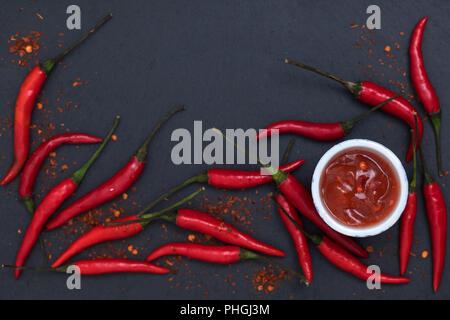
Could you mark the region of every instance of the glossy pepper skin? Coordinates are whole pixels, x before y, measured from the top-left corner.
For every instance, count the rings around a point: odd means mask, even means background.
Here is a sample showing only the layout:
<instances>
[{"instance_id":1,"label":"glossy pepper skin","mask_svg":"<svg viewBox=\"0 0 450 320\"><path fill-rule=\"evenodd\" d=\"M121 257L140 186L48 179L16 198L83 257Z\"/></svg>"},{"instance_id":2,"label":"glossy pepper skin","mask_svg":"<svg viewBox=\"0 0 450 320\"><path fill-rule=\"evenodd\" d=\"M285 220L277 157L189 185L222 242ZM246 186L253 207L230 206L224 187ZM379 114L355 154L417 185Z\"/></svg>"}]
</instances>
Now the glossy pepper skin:
<instances>
[{"instance_id":1,"label":"glossy pepper skin","mask_svg":"<svg viewBox=\"0 0 450 320\"><path fill-rule=\"evenodd\" d=\"M280 216L292 239L298 256L300 265L307 280L309 284L312 282L313 274L311 259L308 242L306 237L304 233L299 229L296 226L282 211L281 209L278 209ZM294 220L303 228L303 224L300 218L293 205L289 203L285 197L281 194L276 194L276 200L290 216Z\"/></svg>"},{"instance_id":2,"label":"glossy pepper skin","mask_svg":"<svg viewBox=\"0 0 450 320\"><path fill-rule=\"evenodd\" d=\"M356 96L359 100L369 105L374 106L393 96L395 93L383 87L368 81L364 81L360 83L360 88L359 92ZM382 110L399 118L406 122L410 127L411 129L416 130L414 115L417 111L407 100L400 96L383 106ZM418 116L418 136L421 141L423 135L423 122L420 116ZM412 141L411 141L407 152L406 161L409 162L412 160L413 152ZM419 142L416 137L415 145L417 146Z\"/></svg>"},{"instance_id":3,"label":"glossy pepper skin","mask_svg":"<svg viewBox=\"0 0 450 320\"><path fill-rule=\"evenodd\" d=\"M169 273L171 271L169 269L145 262L125 259L100 259L96 260L82 260L72 263L80 268L80 275L95 275L115 273L142 273L165 274Z\"/></svg>"},{"instance_id":4,"label":"glossy pepper skin","mask_svg":"<svg viewBox=\"0 0 450 320\"><path fill-rule=\"evenodd\" d=\"M49 218L65 200L73 194L89 169L102 152L112 135L118 125L120 117L117 116L112 127L102 143L86 163L73 173L71 177L65 179L50 190L36 210L28 227L16 257L16 266L22 267L24 263L40 234L45 224ZM21 269L15 269L16 280L20 275Z\"/></svg>"},{"instance_id":5,"label":"glossy pepper skin","mask_svg":"<svg viewBox=\"0 0 450 320\"><path fill-rule=\"evenodd\" d=\"M71 204L52 219L46 226L46 230L51 230L60 226L72 218L101 204L117 197L130 188L143 172L146 162L144 161L139 161L136 157L132 157L130 161L109 179L99 186L86 194Z\"/></svg>"},{"instance_id":6,"label":"glossy pepper skin","mask_svg":"<svg viewBox=\"0 0 450 320\"><path fill-rule=\"evenodd\" d=\"M14 156L13 163L4 177L0 182L0 185L5 185L12 181L21 171L27 159L30 145L29 138L29 131L32 111L34 107L36 100L47 77L47 73L38 66L33 67L22 84L15 105L14 132Z\"/></svg>"},{"instance_id":7,"label":"glossy pepper skin","mask_svg":"<svg viewBox=\"0 0 450 320\"><path fill-rule=\"evenodd\" d=\"M237 245L265 253L278 256L284 256L283 252L271 246L261 242L216 218L204 213L188 209L181 209L174 213L156 217L176 224L180 227L194 231L198 231L211 236L226 243ZM117 219L112 222L120 222L131 221L128 224L97 226L82 235L72 243L52 265L52 267L58 267L77 253L90 246L106 241L126 238L141 232L150 221L130 223L142 217L138 215L132 215L125 218Z\"/></svg>"},{"instance_id":8,"label":"glossy pepper skin","mask_svg":"<svg viewBox=\"0 0 450 320\"><path fill-rule=\"evenodd\" d=\"M0 185L5 185L13 180L21 171L27 159L29 150L29 132L31 116L36 100L47 77L54 67L59 62L75 48L83 42L108 21L112 18L112 14L108 14L95 26L88 32L64 51L54 58L46 61L37 66L33 67L24 81L21 86L15 107L14 132L14 155L13 162L9 170L0 182Z\"/></svg>"},{"instance_id":9,"label":"glossy pepper skin","mask_svg":"<svg viewBox=\"0 0 450 320\"><path fill-rule=\"evenodd\" d=\"M312 234L307 233L302 226L297 223L294 219L292 219L285 209L275 200L276 205L289 220L311 240L322 255L333 264L339 268L361 279L366 280L372 275L367 272L368 267L361 262L355 257L338 244L334 242L324 235ZM381 283L393 283L397 284L406 283L410 281L408 278L401 277L384 274L381 274L379 279Z\"/></svg>"},{"instance_id":10,"label":"glossy pepper skin","mask_svg":"<svg viewBox=\"0 0 450 320\"><path fill-rule=\"evenodd\" d=\"M42 201L36 210L24 236L16 257L15 265L20 267L24 265L25 261L39 236L47 220L53 213L67 198L73 194L77 187L77 184L70 178L69 178L62 181L49 192ZM15 269L15 276L18 280L22 270L18 269Z\"/></svg>"},{"instance_id":11,"label":"glossy pepper skin","mask_svg":"<svg viewBox=\"0 0 450 320\"><path fill-rule=\"evenodd\" d=\"M387 103L394 99L399 95L394 95L371 109L353 119L346 121L331 123L317 123L294 120L281 121L270 125L267 127L257 135L257 139L268 136L271 136L274 130L277 130L279 134L290 133L301 135L319 141L332 141L340 139L349 133L358 122L368 116L373 112L377 110ZM280 170L284 171L281 167Z\"/></svg>"},{"instance_id":12,"label":"glossy pepper skin","mask_svg":"<svg viewBox=\"0 0 450 320\"><path fill-rule=\"evenodd\" d=\"M297 179L290 174L283 173L282 171L278 171L277 175L281 174L281 176L274 178L277 183L278 188L290 203L304 216L311 221L321 230L329 236L329 237L354 254L364 258L368 258L368 253L363 248L350 238L337 232L326 224L319 215L315 207L311 194Z\"/></svg>"},{"instance_id":13,"label":"glossy pepper skin","mask_svg":"<svg viewBox=\"0 0 450 320\"><path fill-rule=\"evenodd\" d=\"M60 226L72 218L80 214L98 206L115 198L130 188L141 175L146 165L147 151L149 144L154 136L161 126L165 123L176 113L185 110L184 106L173 109L167 114L165 118L156 125L142 145L133 157L129 160L127 164L123 167L109 179L83 196L63 210L45 226L47 230L51 230Z\"/></svg>"},{"instance_id":14,"label":"glossy pepper skin","mask_svg":"<svg viewBox=\"0 0 450 320\"><path fill-rule=\"evenodd\" d=\"M346 88L355 98L368 105L374 107L382 103L395 95L395 93L370 81L361 81L355 82L347 81L326 72L293 60L285 59L285 63L291 64L296 66L313 72L338 82ZM418 114L416 110L406 99L400 96L385 104L381 109L386 112L395 116L407 123L411 129L416 130L414 114ZM423 134L423 123L421 117L418 116L418 136L421 141ZM411 140L405 161L409 162L412 158L413 151ZM416 134L416 149L417 151L418 141Z\"/></svg>"},{"instance_id":15,"label":"glossy pepper skin","mask_svg":"<svg viewBox=\"0 0 450 320\"><path fill-rule=\"evenodd\" d=\"M418 97L429 116L435 132L436 140L437 161L439 174L441 176L445 176L442 167L440 135L441 119L441 111L439 99L431 82L426 71L422 53L422 41L424 32L428 19L427 17L423 17L417 24L412 35L409 49L410 63L410 74L414 89Z\"/></svg>"},{"instance_id":16,"label":"glossy pepper skin","mask_svg":"<svg viewBox=\"0 0 450 320\"><path fill-rule=\"evenodd\" d=\"M333 141L338 140L344 137L346 133L340 123L320 123L310 122L295 120L286 120L273 123L264 129L267 129L261 132L257 137L258 139L263 137L272 135L273 130L278 130L279 134L291 133L300 135L314 140L321 141Z\"/></svg>"},{"instance_id":17,"label":"glossy pepper skin","mask_svg":"<svg viewBox=\"0 0 450 320\"><path fill-rule=\"evenodd\" d=\"M169 243L156 249L148 255L145 261L150 262L155 260L162 256L173 255L179 255L203 261L214 263L231 264L243 260L251 258L257 258L257 255L249 256L249 251L244 251L240 248L235 246L216 246L188 243Z\"/></svg>"},{"instance_id":18,"label":"glossy pepper skin","mask_svg":"<svg viewBox=\"0 0 450 320\"><path fill-rule=\"evenodd\" d=\"M208 185L220 188L231 189L244 189L253 187L265 184L273 181L273 177L269 174L265 175L261 174L261 171L249 171L229 169L219 169L215 168L207 170L208 181ZM282 166L280 166L280 170L290 172L296 169L303 164L307 160L301 159Z\"/></svg>"},{"instance_id":19,"label":"glossy pepper skin","mask_svg":"<svg viewBox=\"0 0 450 320\"><path fill-rule=\"evenodd\" d=\"M284 257L285 253L280 250L262 242L240 231L231 225L224 222L208 214L196 210L188 209L178 209L175 218L172 216L167 219L170 221L174 221L176 225L182 228L187 229L209 235L217 239L230 244L243 247L269 255Z\"/></svg>"},{"instance_id":20,"label":"glossy pepper skin","mask_svg":"<svg viewBox=\"0 0 450 320\"><path fill-rule=\"evenodd\" d=\"M444 197L438 183L434 181L423 186L423 193L425 201L428 220L429 222L431 235L433 256L433 288L435 292L438 290L444 268L446 251L447 231L447 211Z\"/></svg>"},{"instance_id":21,"label":"glossy pepper skin","mask_svg":"<svg viewBox=\"0 0 450 320\"><path fill-rule=\"evenodd\" d=\"M68 247L57 259L51 266L53 268L59 267L61 265L73 256L88 247L102 242L126 238L130 237L140 232L144 229L141 223L137 223L112 226L106 226L100 225L95 227L83 234ZM132 221L139 219L138 215L131 215L127 217L115 220L115 222Z\"/></svg>"},{"instance_id":22,"label":"glossy pepper skin","mask_svg":"<svg viewBox=\"0 0 450 320\"><path fill-rule=\"evenodd\" d=\"M333 264L343 270L363 280L366 280L372 275L366 271L368 267L353 256L348 252L325 236L323 236L322 239L317 247L320 252ZM380 283L400 284L410 282L410 279L402 277L389 275L381 273L380 276Z\"/></svg>"},{"instance_id":23,"label":"glossy pepper skin","mask_svg":"<svg viewBox=\"0 0 450 320\"><path fill-rule=\"evenodd\" d=\"M410 61L410 68L411 78L415 91L428 114L436 113L440 111L440 102L435 90L430 81L425 68L422 52L422 41L424 32L428 19L427 17L423 17L417 24L412 35L409 49Z\"/></svg>"},{"instance_id":24,"label":"glossy pepper skin","mask_svg":"<svg viewBox=\"0 0 450 320\"><path fill-rule=\"evenodd\" d=\"M415 191L409 193L407 203L402 215L400 223L400 244L399 248L400 270L400 274L404 275L406 271L413 242L413 238L414 224L417 212L417 194Z\"/></svg>"},{"instance_id":25,"label":"glossy pepper skin","mask_svg":"<svg viewBox=\"0 0 450 320\"><path fill-rule=\"evenodd\" d=\"M33 199L32 201L33 188L36 178L43 163L49 154L55 150L60 146L64 144L87 144L98 143L102 141L102 139L91 135L80 133L66 133L62 134L56 135L41 144L33 153L25 164L20 180L19 189L19 194L26 205L30 212L33 212Z\"/></svg>"}]
</instances>

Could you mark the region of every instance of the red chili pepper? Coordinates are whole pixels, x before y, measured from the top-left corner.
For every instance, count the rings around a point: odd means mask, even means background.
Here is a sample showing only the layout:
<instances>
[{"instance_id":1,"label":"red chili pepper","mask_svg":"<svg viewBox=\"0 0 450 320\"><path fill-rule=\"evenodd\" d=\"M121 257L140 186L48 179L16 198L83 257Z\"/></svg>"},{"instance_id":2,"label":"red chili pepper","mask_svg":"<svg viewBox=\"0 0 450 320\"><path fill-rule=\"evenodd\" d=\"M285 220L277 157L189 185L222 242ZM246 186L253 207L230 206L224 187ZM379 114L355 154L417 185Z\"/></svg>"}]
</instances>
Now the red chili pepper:
<instances>
[{"instance_id":1,"label":"red chili pepper","mask_svg":"<svg viewBox=\"0 0 450 320\"><path fill-rule=\"evenodd\" d=\"M444 175L441 162L440 139L441 111L439 99L429 79L426 71L422 54L422 42L424 31L428 18L424 17L417 24L412 35L409 49L410 61L410 68L411 78L415 91L423 105L430 118L434 128L436 138L437 156L439 175L442 176Z\"/></svg>"},{"instance_id":2,"label":"red chili pepper","mask_svg":"<svg viewBox=\"0 0 450 320\"><path fill-rule=\"evenodd\" d=\"M101 26L113 17L110 13L98 24L80 39L58 56L32 68L20 88L15 107L14 132L14 157L12 165L4 177L0 182L0 185L6 185L11 181L19 174L27 160L29 149L29 132L31 116L36 100L48 75L55 65L76 47L85 40Z\"/></svg>"},{"instance_id":3,"label":"red chili pepper","mask_svg":"<svg viewBox=\"0 0 450 320\"><path fill-rule=\"evenodd\" d=\"M36 178L43 163L48 155L49 154L63 144L85 144L98 143L102 141L102 139L91 135L80 133L66 133L53 136L52 138L42 143L33 153L25 164L20 180L19 193L27 208L30 212L34 213L34 205L32 196L34 183Z\"/></svg>"},{"instance_id":4,"label":"red chili pepper","mask_svg":"<svg viewBox=\"0 0 450 320\"><path fill-rule=\"evenodd\" d=\"M423 192L430 229L431 234L433 258L433 288L435 292L437 291L441 280L444 267L446 251L447 231L447 211L444 197L438 183L434 181L426 166L426 165L421 147L419 144L419 152L422 164L424 179L422 190Z\"/></svg>"},{"instance_id":5,"label":"red chili pepper","mask_svg":"<svg viewBox=\"0 0 450 320\"><path fill-rule=\"evenodd\" d=\"M80 275L95 275L113 273L133 272L134 273L147 273L166 274L170 272L169 269L152 264L144 262L125 259L101 259L97 260L82 260L73 263L80 268Z\"/></svg>"},{"instance_id":6,"label":"red chili pepper","mask_svg":"<svg viewBox=\"0 0 450 320\"><path fill-rule=\"evenodd\" d=\"M123 167L109 179L74 202L62 211L46 225L46 230L51 230L60 226L72 218L93 208L99 205L115 198L130 188L142 173L146 164L147 152L148 147L153 137L162 125L168 121L175 113L185 110L185 106L174 109L162 120L154 127L152 131L133 157L129 160L127 164Z\"/></svg>"},{"instance_id":7,"label":"red chili pepper","mask_svg":"<svg viewBox=\"0 0 450 320\"><path fill-rule=\"evenodd\" d=\"M83 179L88 170L104 148L111 137L119 122L119 117L117 117L112 128L100 146L90 159L70 177L62 181L49 191L36 210L26 232L16 257L16 266L23 266L28 256L40 234L45 224L49 218L65 200L73 194ZM21 269L15 269L16 280L20 275Z\"/></svg>"},{"instance_id":8,"label":"red chili pepper","mask_svg":"<svg viewBox=\"0 0 450 320\"><path fill-rule=\"evenodd\" d=\"M155 200L142 210L140 213L144 213L147 212L160 202L169 197L173 194L193 183L204 183L218 188L233 189L245 189L265 184L273 181L273 177L271 175L263 174L259 171L248 171L229 169L222 169L214 168L194 176L187 179L183 182L168 191ZM301 159L279 167L280 169L286 172L291 172L296 169L307 160Z\"/></svg>"},{"instance_id":9,"label":"red chili pepper","mask_svg":"<svg viewBox=\"0 0 450 320\"><path fill-rule=\"evenodd\" d=\"M298 229L282 211L281 209L278 209L280 216L290 235L294 243L301 267L309 284L312 282L313 274L311 259L308 243L306 237L302 231ZM278 202L290 216L293 219L301 226L304 227L301 220L293 205L289 203L285 197L281 194L277 194L276 199Z\"/></svg>"},{"instance_id":10,"label":"red chili pepper","mask_svg":"<svg viewBox=\"0 0 450 320\"><path fill-rule=\"evenodd\" d=\"M363 280L367 280L371 275L368 271L368 267L340 246L333 242L327 237L323 236L320 243L316 244L319 251L333 264L343 270ZM381 273L380 276L380 282L383 283L400 284L405 283L409 283L410 279L403 277L390 275Z\"/></svg>"},{"instance_id":11,"label":"red chili pepper","mask_svg":"<svg viewBox=\"0 0 450 320\"><path fill-rule=\"evenodd\" d=\"M326 258L333 264L343 270L363 280L367 280L371 275L368 271L368 267L339 245L330 240L329 238L324 235L312 235L306 232L295 220L291 219L289 215L276 200L275 202L276 206L283 212L285 216L289 218L294 225L300 230L315 244L317 248L322 254ZM402 277L385 274L380 274L380 282L382 283L401 284L410 282L410 279Z\"/></svg>"},{"instance_id":12,"label":"red chili pepper","mask_svg":"<svg viewBox=\"0 0 450 320\"><path fill-rule=\"evenodd\" d=\"M355 118L349 121L330 123L317 123L293 120L281 121L272 124L267 127L257 135L256 139L272 135L274 129L280 134L287 133L292 133L304 136L315 140L324 141L332 141L340 139L347 135L359 121L363 119L389 102L399 96L397 93L396 95L392 97Z\"/></svg>"},{"instance_id":13,"label":"red chili pepper","mask_svg":"<svg viewBox=\"0 0 450 320\"><path fill-rule=\"evenodd\" d=\"M269 255L284 257L285 253L280 250L262 242L257 240L250 236L240 231L231 225L224 222L223 221L205 213L190 209L178 209L176 213L161 216L162 219L175 223L179 227L195 231L212 236L217 239L227 243L243 247Z\"/></svg>"},{"instance_id":14,"label":"red chili pepper","mask_svg":"<svg viewBox=\"0 0 450 320\"><path fill-rule=\"evenodd\" d=\"M83 260L77 261L71 264L77 266L81 275L94 275L129 272L130 273L143 273L166 274L170 272L170 269L169 269L145 262L125 259L98 259L94 260ZM17 270L31 270L42 271L61 272L65 272L70 265L62 266L58 268L42 268L2 265L2 267L14 268Z\"/></svg>"},{"instance_id":15,"label":"red chili pepper","mask_svg":"<svg viewBox=\"0 0 450 320\"><path fill-rule=\"evenodd\" d=\"M277 170L274 175L274 179L277 184L278 188L281 192L292 205L294 205L300 213L312 222L332 239L351 252L356 255L364 258L368 258L368 253L352 239L337 232L326 224L319 215L315 207L311 194L297 179L290 174L284 173L283 171Z\"/></svg>"},{"instance_id":16,"label":"red chili pepper","mask_svg":"<svg viewBox=\"0 0 450 320\"><path fill-rule=\"evenodd\" d=\"M80 252L86 248L99 243L118 239L122 239L130 237L142 231L144 228L141 223L137 222L138 223L109 226L100 225L93 228L82 235L70 245L52 265L53 268L57 267L61 265L70 258L79 252ZM140 219L137 215L132 215L127 217L115 220L115 222L132 221Z\"/></svg>"},{"instance_id":17,"label":"red chili pepper","mask_svg":"<svg viewBox=\"0 0 450 320\"><path fill-rule=\"evenodd\" d=\"M409 187L409 191L407 203L402 215L400 223L400 243L399 248L400 270L400 274L404 275L406 271L412 246L414 230L414 224L417 212L417 204L416 181L416 154L414 151L413 156L413 177L411 180ZM414 135L414 131L412 129L410 134Z\"/></svg>"},{"instance_id":18,"label":"red chili pepper","mask_svg":"<svg viewBox=\"0 0 450 320\"><path fill-rule=\"evenodd\" d=\"M70 258L79 252L80 252L86 248L99 243L107 241L126 238L134 235L144 230L145 226L150 223L150 219L144 219L149 216L158 216L170 211L179 206L191 200L192 199L203 190L203 187L187 197L164 209L157 212L146 215L144 214L137 214L115 220L111 225L101 225L93 227L92 229L83 234L70 245L52 265L52 267L57 267L61 265Z\"/></svg>"},{"instance_id":19,"label":"red chili pepper","mask_svg":"<svg viewBox=\"0 0 450 320\"><path fill-rule=\"evenodd\" d=\"M289 59L285 59L285 62L314 72L338 82L348 89L357 99L371 106L375 106L392 97L395 93L385 88L368 81L351 82L339 78L323 71L317 69ZM414 113L417 113L416 109L405 99L400 96L383 106L382 110L395 116L406 122L414 131L416 127L414 123ZM423 122L419 115L418 120L418 126L417 126L420 139L422 139L423 133ZM408 163L412 158L412 142L411 142L407 153L406 160ZM416 147L417 145L417 137L416 139Z\"/></svg>"},{"instance_id":20,"label":"red chili pepper","mask_svg":"<svg viewBox=\"0 0 450 320\"><path fill-rule=\"evenodd\" d=\"M146 261L152 261L160 257L168 255L178 255L208 262L216 263L229 264L244 260L255 259L260 259L284 269L298 278L303 282L308 285L309 283L305 277L286 266L271 259L248 250L243 249L236 246L216 246L188 243L171 243L162 246L153 251L146 259Z\"/></svg>"},{"instance_id":21,"label":"red chili pepper","mask_svg":"<svg viewBox=\"0 0 450 320\"><path fill-rule=\"evenodd\" d=\"M160 257L170 255L178 255L208 262L216 263L229 264L248 259L257 259L258 255L250 251L242 249L236 246L216 246L188 243L169 243L158 248L152 252L147 256L146 261L150 262L159 258Z\"/></svg>"},{"instance_id":22,"label":"red chili pepper","mask_svg":"<svg viewBox=\"0 0 450 320\"><path fill-rule=\"evenodd\" d=\"M247 248L270 255L279 256L286 256L283 252L271 246L259 241L248 235L238 230L234 227L216 218L204 213L189 209L180 209L175 212L163 215L167 210L166 208L163 212L152 213L140 216L136 215L131 216L125 219L119 219L105 226L99 226L95 227L74 241L71 245L51 266L56 267L67 261L70 257L84 249L95 244L108 240L125 238L140 232L147 224L156 219L163 219L173 223L182 228L200 232L211 236L223 242Z\"/></svg>"}]
</instances>

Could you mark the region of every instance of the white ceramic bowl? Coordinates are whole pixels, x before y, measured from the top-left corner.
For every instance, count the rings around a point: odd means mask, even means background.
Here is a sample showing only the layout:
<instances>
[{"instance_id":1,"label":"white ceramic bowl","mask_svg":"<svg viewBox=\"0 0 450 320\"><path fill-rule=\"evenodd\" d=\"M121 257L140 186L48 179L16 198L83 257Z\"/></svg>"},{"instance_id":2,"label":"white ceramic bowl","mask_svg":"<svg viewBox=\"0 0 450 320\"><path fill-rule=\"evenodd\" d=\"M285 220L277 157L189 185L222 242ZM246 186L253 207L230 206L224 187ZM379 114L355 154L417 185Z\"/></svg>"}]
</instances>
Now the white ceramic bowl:
<instances>
[{"instance_id":1,"label":"white ceramic bowl","mask_svg":"<svg viewBox=\"0 0 450 320\"><path fill-rule=\"evenodd\" d=\"M408 189L409 185L407 176L401 162L393 152L381 144L370 140L362 139L351 139L340 143L334 146L323 155L317 164L313 175L311 188L315 206L322 219L332 228L338 232L353 237L365 237L377 235L387 230L398 221L406 205L408 196ZM370 151L379 155L387 161L391 166L393 170L397 175L400 188L399 197L397 204L391 214L377 224L369 227L353 227L345 225L334 218L329 212L322 200L320 190L322 173L330 160L340 153L349 149L360 149Z\"/></svg>"}]
</instances>

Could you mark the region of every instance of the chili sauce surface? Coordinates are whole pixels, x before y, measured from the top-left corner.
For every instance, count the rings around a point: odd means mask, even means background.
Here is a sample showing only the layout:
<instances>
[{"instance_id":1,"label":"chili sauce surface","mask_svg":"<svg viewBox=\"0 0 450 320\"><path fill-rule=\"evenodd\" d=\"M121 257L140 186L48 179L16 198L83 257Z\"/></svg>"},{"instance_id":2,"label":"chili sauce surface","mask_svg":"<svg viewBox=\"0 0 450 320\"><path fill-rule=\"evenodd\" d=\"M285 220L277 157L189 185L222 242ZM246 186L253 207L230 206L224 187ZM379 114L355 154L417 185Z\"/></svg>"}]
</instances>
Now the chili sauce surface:
<instances>
[{"instance_id":1,"label":"chili sauce surface","mask_svg":"<svg viewBox=\"0 0 450 320\"><path fill-rule=\"evenodd\" d=\"M389 163L382 156L364 149L351 149L344 151L337 155L327 164L321 178L321 194L324 205L335 219L345 225L353 227L366 227L374 225L386 218L394 209L398 201L400 188L397 175Z\"/></svg>"}]
</instances>

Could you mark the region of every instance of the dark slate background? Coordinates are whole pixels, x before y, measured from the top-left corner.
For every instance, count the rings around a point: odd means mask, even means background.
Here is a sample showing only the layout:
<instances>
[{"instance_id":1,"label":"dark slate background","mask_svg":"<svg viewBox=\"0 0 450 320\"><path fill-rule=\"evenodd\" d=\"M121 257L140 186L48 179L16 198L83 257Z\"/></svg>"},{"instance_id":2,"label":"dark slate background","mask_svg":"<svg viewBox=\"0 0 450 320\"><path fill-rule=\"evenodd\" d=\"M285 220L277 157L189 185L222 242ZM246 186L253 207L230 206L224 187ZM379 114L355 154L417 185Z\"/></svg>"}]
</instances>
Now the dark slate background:
<instances>
[{"instance_id":1,"label":"dark slate background","mask_svg":"<svg viewBox=\"0 0 450 320\"><path fill-rule=\"evenodd\" d=\"M8 39L14 33L28 34L30 30L43 31L39 60L58 54L57 39L67 45L107 13L112 12L115 18L64 62L65 67L57 67L44 87L45 108L51 111L50 121L55 124L64 123L68 128L103 136L110 126L114 115L123 115L117 133L119 140L109 145L87 176L76 195L78 197L108 178L128 160L155 122L174 106L185 104L189 110L176 116L158 134L150 146L149 165L136 186L133 198L142 206L159 194L161 190L205 169L204 165L172 165L170 158L170 134L176 128L193 129L193 120L202 120L205 128L262 128L275 120L290 119L330 122L348 119L367 109L337 84L283 63L285 56L318 66L349 80L371 77L379 84L398 90L389 80L410 83L395 68L408 69L407 47L413 27L424 14L430 17L424 40L424 55L429 73L443 106L442 142L444 164L449 168L450 94L447 88L450 77L448 27L449 1L377 1L382 10L382 29L369 36L376 41L357 50L356 44L367 16L365 11L372 1L153 1L77 1L82 11L82 31L68 31L65 25L66 7L74 1L10 1L3 3L0 12L0 66L0 119L13 118L13 107L6 102L14 102L20 84L30 67L20 67L10 62ZM429 234L422 198L420 196L413 251L417 256L410 259L411 283L403 286L382 285L382 290L369 291L363 282L337 269L311 248L315 279L309 289L292 281L284 281L269 295L258 293L248 279L263 263L242 263L231 266L219 266L183 259L189 267L180 266L171 283L166 276L125 274L82 278L82 290L69 291L65 286L66 276L58 274L26 272L15 282L11 271L0 271L0 298L125 299L255 299L450 299L450 273L445 270L439 292L434 295L431 285L432 258L421 259L422 250L430 251ZM30 217L17 198L18 180L1 189L0 263L12 263L22 237L16 230L26 228ZM368 138L383 143L404 160L409 131L403 123L379 112L353 130L349 138ZM289 255L282 261L298 269L298 261L288 234L274 211L271 220L266 220L254 210L254 236L283 249ZM371 245L375 249L366 263L381 265L383 272L398 274L397 225L384 234L360 241L363 246ZM149 251L166 242L183 240L190 232L168 225L168 234L163 231L160 223L155 223L138 237L113 244L118 247L132 244L139 247L139 258L144 258ZM320 157L334 143L318 143L298 137L291 159L303 157L309 161L294 174L308 187L314 167ZM0 173L5 174L12 156L12 129L0 136L1 156ZM57 155L81 163L93 152L95 146L82 146L78 150L72 147L59 148ZM427 121L423 144L432 173L436 176L433 133ZM390 45L398 65L391 69L378 63L377 58L389 61L384 52L385 45ZM52 253L57 256L69 242L58 243L62 233L55 232L44 236L54 243ZM230 194L257 199L273 190L272 185L259 188L259 197L254 190ZM75 170L71 164L68 171L58 173L58 178L46 183L41 173L38 183L51 187ZM80 106L76 111L56 112L69 99ZM31 265L41 265L41 256L37 245L27 263ZM208 188L205 194L212 200L231 193ZM438 180L448 201L450 191L447 178ZM91 82L75 89L71 84L78 78ZM45 112L34 111L32 123L38 123ZM283 136L280 143L284 149L291 137ZM235 286L225 280L231 272ZM362 66L374 65L364 75ZM125 201L122 206L131 210L133 206ZM423 109L415 100L414 104L423 115ZM373 58L368 58L368 48L373 50ZM57 126L55 134L65 130ZM196 190L193 186L181 194ZM85 252L76 258L87 258ZM359 25L354 29L350 28L351 23ZM396 40L401 49L394 49ZM37 18L37 11L45 20ZM376 76L375 69L384 76ZM177 282L179 287L169 288ZM57 103L60 92L63 98ZM38 138L34 129L33 138Z\"/></svg>"}]
</instances>

